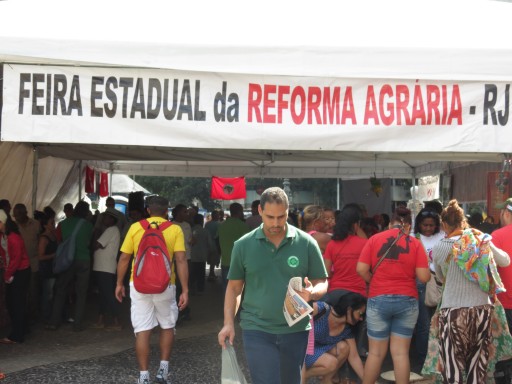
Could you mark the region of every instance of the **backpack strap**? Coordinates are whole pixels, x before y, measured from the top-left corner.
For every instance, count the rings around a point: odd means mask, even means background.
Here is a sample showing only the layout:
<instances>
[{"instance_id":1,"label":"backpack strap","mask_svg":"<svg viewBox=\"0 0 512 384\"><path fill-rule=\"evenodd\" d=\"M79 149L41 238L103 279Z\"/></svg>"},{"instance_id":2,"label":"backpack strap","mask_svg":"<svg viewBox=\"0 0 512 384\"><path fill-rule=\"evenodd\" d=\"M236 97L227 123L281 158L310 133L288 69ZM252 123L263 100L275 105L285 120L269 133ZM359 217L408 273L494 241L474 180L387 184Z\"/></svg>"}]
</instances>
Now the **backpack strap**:
<instances>
[{"instance_id":1,"label":"backpack strap","mask_svg":"<svg viewBox=\"0 0 512 384\"><path fill-rule=\"evenodd\" d=\"M144 230L148 229L148 228L150 224L147 219L143 219L139 221L139 223L142 227Z\"/></svg>"},{"instance_id":2,"label":"backpack strap","mask_svg":"<svg viewBox=\"0 0 512 384\"><path fill-rule=\"evenodd\" d=\"M165 221L159 224L158 224L154 222L150 223L147 219L144 219L139 221L140 225L142 226L144 230L148 229L151 225L152 224L156 224L158 229L163 232L165 230L170 227L173 223L172 223L169 221Z\"/></svg>"},{"instance_id":3,"label":"backpack strap","mask_svg":"<svg viewBox=\"0 0 512 384\"><path fill-rule=\"evenodd\" d=\"M166 221L159 224L159 228L162 232L171 226L173 224L169 221Z\"/></svg>"}]
</instances>

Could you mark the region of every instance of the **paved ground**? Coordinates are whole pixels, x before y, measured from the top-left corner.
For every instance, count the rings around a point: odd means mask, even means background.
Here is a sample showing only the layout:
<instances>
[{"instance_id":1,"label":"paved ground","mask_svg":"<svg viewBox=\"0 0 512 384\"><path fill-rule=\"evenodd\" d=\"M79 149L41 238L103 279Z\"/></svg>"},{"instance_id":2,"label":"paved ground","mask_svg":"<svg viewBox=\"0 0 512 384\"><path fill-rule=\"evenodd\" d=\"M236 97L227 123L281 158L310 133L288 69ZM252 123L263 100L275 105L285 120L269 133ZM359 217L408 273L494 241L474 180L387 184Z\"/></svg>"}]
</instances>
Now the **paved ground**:
<instances>
[{"instance_id":1,"label":"paved ground","mask_svg":"<svg viewBox=\"0 0 512 384\"><path fill-rule=\"evenodd\" d=\"M7 376L1 384L20 383L52 383L59 384L78 383L135 383L138 376L138 371L133 347L134 339L129 320L129 302L122 307L126 325L122 331L113 331L90 329L77 333L73 332L71 324L65 324L56 331L46 331L42 325L34 325L25 343L17 345L0 345L0 368ZM221 350L217 342L217 334L222 325L222 288L219 280L213 283L207 282L207 292L202 296L191 296L191 320L182 322L177 328L176 342L171 357L171 378L173 383L186 384L209 384L220 383L221 365ZM151 362L152 376L157 368L159 361L157 331L152 338ZM236 337L235 347L243 369L248 377L240 337ZM93 299L91 300L88 319L90 323L94 322L96 310ZM0 330L0 337L5 336L7 330ZM315 384L317 380L310 380L308 384ZM392 369L388 361L385 368Z\"/></svg>"}]
</instances>

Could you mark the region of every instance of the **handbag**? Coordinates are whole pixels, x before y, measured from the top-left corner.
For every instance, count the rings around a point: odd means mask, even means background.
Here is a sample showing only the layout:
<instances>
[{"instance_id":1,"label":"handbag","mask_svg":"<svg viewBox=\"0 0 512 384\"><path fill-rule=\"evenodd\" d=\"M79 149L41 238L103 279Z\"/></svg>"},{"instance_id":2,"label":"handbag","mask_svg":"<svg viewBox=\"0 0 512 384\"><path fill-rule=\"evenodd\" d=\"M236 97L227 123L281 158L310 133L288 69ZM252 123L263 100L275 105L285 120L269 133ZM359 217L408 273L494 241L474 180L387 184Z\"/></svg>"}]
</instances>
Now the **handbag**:
<instances>
[{"instance_id":1,"label":"handbag","mask_svg":"<svg viewBox=\"0 0 512 384\"><path fill-rule=\"evenodd\" d=\"M247 384L245 377L238 363L235 351L233 347L227 339L225 343L226 348L222 350L222 357L221 384Z\"/></svg>"},{"instance_id":2,"label":"handbag","mask_svg":"<svg viewBox=\"0 0 512 384\"><path fill-rule=\"evenodd\" d=\"M69 269L73 263L75 255L76 242L76 238L79 230L85 220L81 218L76 225L70 237L58 245L55 257L53 263L53 272L57 274L65 271Z\"/></svg>"},{"instance_id":3,"label":"handbag","mask_svg":"<svg viewBox=\"0 0 512 384\"><path fill-rule=\"evenodd\" d=\"M442 293L442 285L437 279L434 273L432 271L430 280L426 283L425 294L425 305L428 307L437 307L440 301Z\"/></svg>"}]
</instances>

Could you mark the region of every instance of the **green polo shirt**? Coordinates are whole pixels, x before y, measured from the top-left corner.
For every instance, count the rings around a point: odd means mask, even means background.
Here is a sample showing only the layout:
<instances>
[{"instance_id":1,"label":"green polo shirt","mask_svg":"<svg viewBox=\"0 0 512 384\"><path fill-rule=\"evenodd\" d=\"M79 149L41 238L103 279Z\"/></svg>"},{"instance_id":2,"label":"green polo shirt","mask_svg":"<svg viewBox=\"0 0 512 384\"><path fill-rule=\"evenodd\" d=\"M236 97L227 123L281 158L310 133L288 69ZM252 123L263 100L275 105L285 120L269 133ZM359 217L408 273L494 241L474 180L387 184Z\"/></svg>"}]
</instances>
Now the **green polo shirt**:
<instances>
[{"instance_id":1,"label":"green polo shirt","mask_svg":"<svg viewBox=\"0 0 512 384\"><path fill-rule=\"evenodd\" d=\"M91 255L89 247L92 235L93 230L93 226L88 220L82 219L84 221L81 226L77 234L76 240L75 255L75 260L82 261L88 261L91 259ZM77 224L80 219L77 217L72 216L72 217L67 218L60 223L61 227L62 239L65 240L72 235L72 233Z\"/></svg>"},{"instance_id":2,"label":"green polo shirt","mask_svg":"<svg viewBox=\"0 0 512 384\"><path fill-rule=\"evenodd\" d=\"M218 234L219 242L221 250L221 265L225 267L229 267L230 265L232 251L234 242L250 231L250 230L245 222L237 218L232 217L228 217L225 221L220 224L218 228Z\"/></svg>"},{"instance_id":3,"label":"green polo shirt","mask_svg":"<svg viewBox=\"0 0 512 384\"><path fill-rule=\"evenodd\" d=\"M315 240L310 235L288 224L286 236L277 248L266 237L261 226L235 242L228 276L229 280L245 280L244 295L241 314L241 328L247 330L257 330L275 334L283 334L304 331L310 328L308 317L289 328L283 313L283 304L289 281L293 276L308 277L309 280L327 278L327 273L320 250Z\"/></svg>"}]
</instances>

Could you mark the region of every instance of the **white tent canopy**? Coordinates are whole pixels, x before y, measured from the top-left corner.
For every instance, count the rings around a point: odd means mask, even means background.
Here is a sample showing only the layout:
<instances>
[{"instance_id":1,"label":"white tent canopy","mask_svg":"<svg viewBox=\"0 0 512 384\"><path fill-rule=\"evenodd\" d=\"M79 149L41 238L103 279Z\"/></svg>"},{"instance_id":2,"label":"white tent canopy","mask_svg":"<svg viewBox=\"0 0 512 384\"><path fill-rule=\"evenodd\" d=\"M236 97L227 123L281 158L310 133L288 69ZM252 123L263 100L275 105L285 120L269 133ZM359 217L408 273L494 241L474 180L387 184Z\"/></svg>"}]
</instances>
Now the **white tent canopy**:
<instances>
[{"instance_id":1,"label":"white tent canopy","mask_svg":"<svg viewBox=\"0 0 512 384\"><path fill-rule=\"evenodd\" d=\"M512 133L508 121L508 84L512 79L512 43L509 38L509 22L512 17L512 3L480 0L420 1L391 0L329 1L316 5L303 1L261 1L255 6L229 0L214 2L117 1L72 3L55 0L44 1L0 1L0 60L3 64L1 134L2 141L27 143L41 160L47 157L97 163L99 167L115 173L180 176L319 177L362 178L376 173L377 177L411 177L440 172L451 161L501 161L512 149ZM172 100L178 102L178 114L164 116L163 102ZM219 94L226 110L218 119ZM175 89L159 95L166 85ZM150 102L151 91L157 96Z\"/></svg>"}]
</instances>

